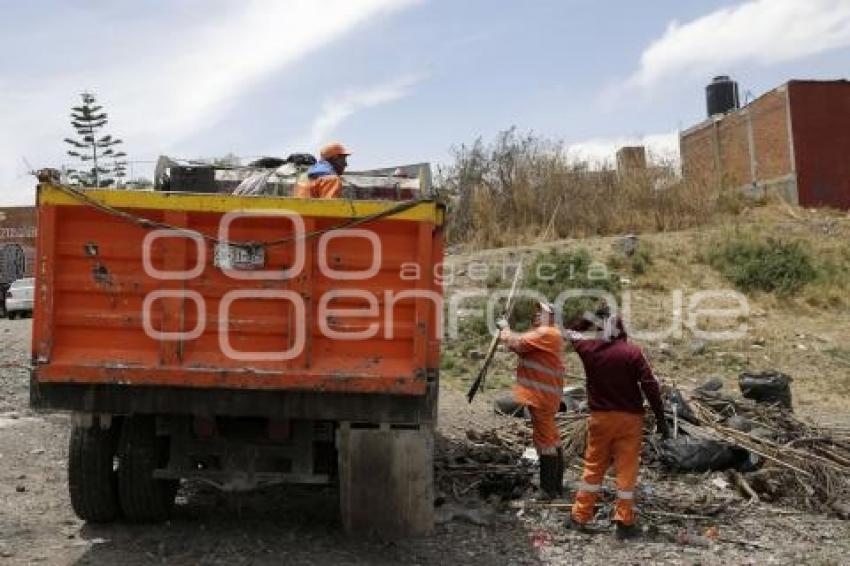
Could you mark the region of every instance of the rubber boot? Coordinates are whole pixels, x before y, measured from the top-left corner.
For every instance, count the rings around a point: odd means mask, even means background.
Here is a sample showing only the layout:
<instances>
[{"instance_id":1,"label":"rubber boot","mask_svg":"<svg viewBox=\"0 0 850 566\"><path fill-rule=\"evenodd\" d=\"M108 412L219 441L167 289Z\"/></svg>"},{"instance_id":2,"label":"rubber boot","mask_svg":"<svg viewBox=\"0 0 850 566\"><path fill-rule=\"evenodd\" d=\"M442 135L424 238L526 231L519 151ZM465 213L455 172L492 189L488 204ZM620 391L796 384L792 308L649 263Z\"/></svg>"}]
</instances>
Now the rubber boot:
<instances>
[{"instance_id":1,"label":"rubber boot","mask_svg":"<svg viewBox=\"0 0 850 566\"><path fill-rule=\"evenodd\" d=\"M564 493L563 482L565 470L564 452L562 447L558 447L557 452L557 465L556 482L558 494L558 498L564 498Z\"/></svg>"},{"instance_id":2,"label":"rubber boot","mask_svg":"<svg viewBox=\"0 0 850 566\"><path fill-rule=\"evenodd\" d=\"M549 500L559 498L562 494L562 490L558 480L558 473L559 469L557 459L557 455L541 455L539 460L540 464L540 486L543 493L543 499Z\"/></svg>"},{"instance_id":3,"label":"rubber boot","mask_svg":"<svg viewBox=\"0 0 850 566\"><path fill-rule=\"evenodd\" d=\"M588 525L577 521L570 514L565 522L565 529L583 533L587 533L591 532Z\"/></svg>"},{"instance_id":4,"label":"rubber boot","mask_svg":"<svg viewBox=\"0 0 850 566\"><path fill-rule=\"evenodd\" d=\"M640 531L636 524L626 525L619 521L615 522L615 538L618 540L624 540L636 538L640 533Z\"/></svg>"}]
</instances>

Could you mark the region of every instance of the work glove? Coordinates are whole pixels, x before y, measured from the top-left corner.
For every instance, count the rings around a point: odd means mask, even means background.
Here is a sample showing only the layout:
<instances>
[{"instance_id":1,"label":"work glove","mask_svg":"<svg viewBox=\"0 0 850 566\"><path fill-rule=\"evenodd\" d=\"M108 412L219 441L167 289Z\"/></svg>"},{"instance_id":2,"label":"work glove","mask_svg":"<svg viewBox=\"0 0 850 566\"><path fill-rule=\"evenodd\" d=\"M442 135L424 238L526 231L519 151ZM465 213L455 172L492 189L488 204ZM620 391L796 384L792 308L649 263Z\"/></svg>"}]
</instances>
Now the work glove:
<instances>
[{"instance_id":1,"label":"work glove","mask_svg":"<svg viewBox=\"0 0 850 566\"><path fill-rule=\"evenodd\" d=\"M497 327L501 330L506 330L510 328L509 323L507 319L503 317L500 317L496 322Z\"/></svg>"},{"instance_id":2,"label":"work glove","mask_svg":"<svg viewBox=\"0 0 850 566\"><path fill-rule=\"evenodd\" d=\"M656 429L658 434L664 439L670 438L670 432L669 427L665 419L663 418L656 418Z\"/></svg>"}]
</instances>

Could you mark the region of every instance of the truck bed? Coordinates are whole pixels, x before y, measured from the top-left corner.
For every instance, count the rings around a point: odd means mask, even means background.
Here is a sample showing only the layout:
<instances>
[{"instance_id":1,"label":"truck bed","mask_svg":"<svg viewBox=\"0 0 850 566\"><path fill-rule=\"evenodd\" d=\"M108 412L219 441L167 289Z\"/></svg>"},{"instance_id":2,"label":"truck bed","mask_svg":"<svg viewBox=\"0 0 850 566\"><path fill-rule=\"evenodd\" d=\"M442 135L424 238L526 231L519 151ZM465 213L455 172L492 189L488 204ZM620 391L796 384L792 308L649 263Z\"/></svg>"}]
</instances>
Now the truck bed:
<instances>
[{"instance_id":1,"label":"truck bed","mask_svg":"<svg viewBox=\"0 0 850 566\"><path fill-rule=\"evenodd\" d=\"M33 334L33 406L80 410L80 406L148 404L155 410L164 402L186 410L200 398L216 404L251 405L254 401L237 402L237 392L264 392L268 403L309 406L338 397L343 405L355 395L363 405L380 396L423 398L434 387L439 363L439 325L441 289L435 268L442 260L442 208L429 200L413 204L394 213L341 231L352 219L386 213L399 203L375 201L323 200L104 190L75 191L44 184L38 190L37 282ZM225 242L263 242L264 263L260 270L238 269L229 274L215 264L216 246ZM176 403L173 389L205 392ZM222 222L239 210L246 214L233 220L225 235ZM162 232L164 227L193 231L192 235ZM350 333L374 331L375 335L352 340Z\"/></svg>"}]
</instances>

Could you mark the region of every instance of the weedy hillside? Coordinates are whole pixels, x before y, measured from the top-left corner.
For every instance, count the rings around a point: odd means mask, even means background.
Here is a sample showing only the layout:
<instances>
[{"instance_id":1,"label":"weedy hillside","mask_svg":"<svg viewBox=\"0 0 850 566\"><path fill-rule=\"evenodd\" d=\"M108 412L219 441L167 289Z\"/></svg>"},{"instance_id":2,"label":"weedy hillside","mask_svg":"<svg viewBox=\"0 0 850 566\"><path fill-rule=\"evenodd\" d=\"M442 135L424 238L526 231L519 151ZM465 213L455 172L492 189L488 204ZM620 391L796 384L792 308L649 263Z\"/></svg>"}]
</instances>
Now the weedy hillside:
<instances>
[{"instance_id":1,"label":"weedy hillside","mask_svg":"<svg viewBox=\"0 0 850 566\"><path fill-rule=\"evenodd\" d=\"M445 341L442 378L449 387L464 388L480 363L477 359L493 331L483 313L474 311L485 303L487 293L510 287L513 267L523 260L525 286L551 299L566 288L586 288L610 291L630 314L637 341L645 347L659 375L667 381L691 386L709 377L719 377L734 390L738 373L747 370L778 369L794 377L795 404L800 412L835 420L850 404L850 214L826 210L803 210L780 203L743 203L739 211L715 214L712 223L668 232L645 231L638 235L638 247L630 256L623 253L622 236L599 236L566 239L459 253L448 258L448 293L478 290L482 295L457 303L465 312L458 315L458 335ZM728 291L742 294L747 312L724 319L697 317L689 322L688 309L702 291ZM514 359L505 353L498 354L490 385L500 389L512 381ZM691 321L697 330L746 329L741 336L732 340L706 340L688 326ZM528 325L531 309L520 302L512 320L517 329ZM588 305L582 298L564 303L565 321ZM583 374L577 357L569 354L567 372L577 384ZM539 279L536 267L542 262L554 267L554 277ZM732 308L738 305L716 300L697 304L701 308ZM597 273L588 279L591 267Z\"/></svg>"}]
</instances>

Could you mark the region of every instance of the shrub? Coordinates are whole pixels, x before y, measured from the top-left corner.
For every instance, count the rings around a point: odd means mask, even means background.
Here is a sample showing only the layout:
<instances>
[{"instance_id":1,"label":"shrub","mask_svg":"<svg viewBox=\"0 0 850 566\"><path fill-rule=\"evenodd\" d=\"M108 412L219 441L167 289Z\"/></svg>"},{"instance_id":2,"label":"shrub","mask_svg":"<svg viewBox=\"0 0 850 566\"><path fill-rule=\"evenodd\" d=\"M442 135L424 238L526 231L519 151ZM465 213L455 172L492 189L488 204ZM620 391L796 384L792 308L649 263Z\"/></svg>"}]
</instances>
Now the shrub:
<instances>
[{"instance_id":1,"label":"shrub","mask_svg":"<svg viewBox=\"0 0 850 566\"><path fill-rule=\"evenodd\" d=\"M652 259L649 251L644 246L640 246L629 259L629 264L631 272L636 275L640 275L644 274L652 263Z\"/></svg>"},{"instance_id":2,"label":"shrub","mask_svg":"<svg viewBox=\"0 0 850 566\"><path fill-rule=\"evenodd\" d=\"M787 294L795 292L818 277L818 273L808 249L800 241L786 241L770 238L763 240L750 236L736 235L713 246L706 254L709 263L738 288L745 291L761 291Z\"/></svg>"},{"instance_id":3,"label":"shrub","mask_svg":"<svg viewBox=\"0 0 850 566\"><path fill-rule=\"evenodd\" d=\"M607 264L611 269L621 271L628 270L631 274L638 275L644 274L653 262L650 248L647 243L641 242L639 246L631 256L626 256L621 250L617 250L606 259Z\"/></svg>"},{"instance_id":4,"label":"shrub","mask_svg":"<svg viewBox=\"0 0 850 566\"><path fill-rule=\"evenodd\" d=\"M459 319L458 324L458 330L459 338L462 344L474 344L480 342L483 338L491 336L485 315L481 315L468 315ZM480 299L469 301L464 307L473 310L478 309L485 310L486 300Z\"/></svg>"},{"instance_id":5,"label":"shrub","mask_svg":"<svg viewBox=\"0 0 850 566\"><path fill-rule=\"evenodd\" d=\"M519 292L510 321L511 327L522 332L530 327L536 306L535 302L531 297L523 296L520 291L527 290L538 292L550 301L554 301L560 293L568 289L590 289L608 291L617 298L620 290L620 279L604 263L595 261L587 249L582 248L574 251L550 251L538 254L530 264L526 264L518 288ZM465 345L476 344L491 336L485 315L469 315L459 319L458 330L460 342ZM568 323L587 311L597 308L599 301L591 297L581 297L568 300L563 305L563 322ZM496 272L491 272L492 281L488 278L486 287L502 289L506 292L511 283ZM485 310L486 299L474 299L465 304L464 308Z\"/></svg>"},{"instance_id":6,"label":"shrub","mask_svg":"<svg viewBox=\"0 0 850 566\"><path fill-rule=\"evenodd\" d=\"M524 279L521 287L539 292L550 301L554 301L561 292L570 289L600 290L609 292L616 297L620 290L620 279L604 263L596 262L588 250L581 248L574 251L562 251L552 250L538 255L526 269ZM581 297L567 300L563 305L562 321L568 323L586 311L595 309L598 305L598 300L591 297ZM532 298L520 298L515 307L511 323L518 329L524 329L530 325L536 305Z\"/></svg>"},{"instance_id":7,"label":"shrub","mask_svg":"<svg viewBox=\"0 0 850 566\"><path fill-rule=\"evenodd\" d=\"M495 289L500 288L504 285L504 281L502 275L497 271L491 271L488 275L485 281L485 286L489 289Z\"/></svg>"}]
</instances>

